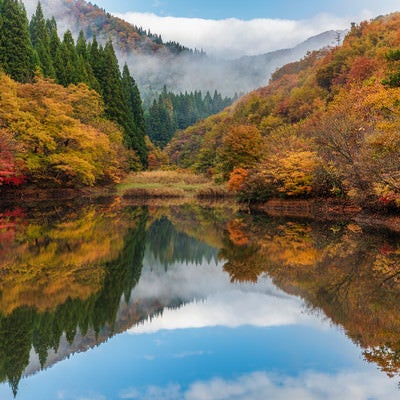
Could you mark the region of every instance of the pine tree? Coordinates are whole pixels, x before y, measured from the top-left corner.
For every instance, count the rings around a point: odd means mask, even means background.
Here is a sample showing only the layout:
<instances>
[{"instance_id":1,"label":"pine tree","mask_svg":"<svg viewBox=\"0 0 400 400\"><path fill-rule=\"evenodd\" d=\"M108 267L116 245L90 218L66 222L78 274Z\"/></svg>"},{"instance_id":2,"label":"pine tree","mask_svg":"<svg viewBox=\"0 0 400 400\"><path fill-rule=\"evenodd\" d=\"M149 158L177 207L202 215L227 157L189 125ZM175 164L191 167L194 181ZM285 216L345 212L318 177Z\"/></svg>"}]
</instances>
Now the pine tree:
<instances>
[{"instance_id":1,"label":"pine tree","mask_svg":"<svg viewBox=\"0 0 400 400\"><path fill-rule=\"evenodd\" d=\"M113 46L111 41L108 40L101 55L101 67L99 76L96 76L101 86L101 92L105 105L105 113L108 118L117 122L123 127L127 129L127 123L125 117L127 114L127 108L123 97L122 80L117 58L116 57ZM125 139L129 148L130 139L129 137Z\"/></svg>"},{"instance_id":2,"label":"pine tree","mask_svg":"<svg viewBox=\"0 0 400 400\"><path fill-rule=\"evenodd\" d=\"M76 50L74 40L71 31L67 30L64 35L61 45L57 51L55 60L57 77L59 83L67 87L70 83L76 84L84 81L84 74L79 70L78 55Z\"/></svg>"},{"instance_id":3,"label":"pine tree","mask_svg":"<svg viewBox=\"0 0 400 400\"><path fill-rule=\"evenodd\" d=\"M158 102L154 99L152 105L148 111L146 119L146 131L151 140L155 145L160 146L160 134L161 126L159 112Z\"/></svg>"},{"instance_id":4,"label":"pine tree","mask_svg":"<svg viewBox=\"0 0 400 400\"><path fill-rule=\"evenodd\" d=\"M102 90L102 85L101 83L103 79L103 59L102 55L103 53L103 49L98 43L95 35L94 34L92 41L88 47L88 53L89 63L93 72L94 76L99 83L100 91L100 95Z\"/></svg>"},{"instance_id":5,"label":"pine tree","mask_svg":"<svg viewBox=\"0 0 400 400\"><path fill-rule=\"evenodd\" d=\"M208 91L203 99L201 91L190 92L175 94L168 91L165 85L157 100L154 100L152 106L147 109L146 116L146 131L152 142L158 146L163 147L171 140L176 130L181 129L185 129L199 120L207 117L212 114L220 111L232 103L232 99L228 98L222 98L221 94L215 91L213 99Z\"/></svg>"},{"instance_id":6,"label":"pine tree","mask_svg":"<svg viewBox=\"0 0 400 400\"><path fill-rule=\"evenodd\" d=\"M86 83L90 88L95 90L100 93L101 89L99 84L95 76L92 68L90 62L90 56L89 52L90 50L88 47L85 36L82 30L81 30L78 37L76 44L76 50L78 57L78 66L79 74L82 78L84 83Z\"/></svg>"},{"instance_id":7,"label":"pine tree","mask_svg":"<svg viewBox=\"0 0 400 400\"><path fill-rule=\"evenodd\" d=\"M51 20L49 19L46 20L46 27L48 32L49 40L49 49L50 55L54 63L55 58L57 53L57 49L61 46L61 42L57 32L57 25L55 20L54 17Z\"/></svg>"},{"instance_id":8,"label":"pine tree","mask_svg":"<svg viewBox=\"0 0 400 400\"><path fill-rule=\"evenodd\" d=\"M78 56L82 56L84 60L88 61L89 60L89 56L87 48L87 44L85 36L83 31L81 30L79 33L78 38L76 44L76 51L78 55Z\"/></svg>"},{"instance_id":9,"label":"pine tree","mask_svg":"<svg viewBox=\"0 0 400 400\"><path fill-rule=\"evenodd\" d=\"M127 148L136 150L142 162L143 167L147 165L147 159L146 150L143 146L142 135L138 135L137 127L135 123L133 109L129 117L128 95L124 92L121 73L111 40L107 42L104 48L98 46L95 37L90 49L90 58L93 71L100 85L100 91L104 101L105 107L105 116L110 119L118 123L124 129L124 143Z\"/></svg>"},{"instance_id":10,"label":"pine tree","mask_svg":"<svg viewBox=\"0 0 400 400\"><path fill-rule=\"evenodd\" d=\"M34 55L29 33L29 25L25 9L22 2L17 0L3 0L0 4L0 14L2 17L0 37L0 65L2 69L14 79L20 82L26 82L32 79L34 68Z\"/></svg>"},{"instance_id":11,"label":"pine tree","mask_svg":"<svg viewBox=\"0 0 400 400\"><path fill-rule=\"evenodd\" d=\"M130 132L131 130L132 146L136 151L143 166L147 168L148 160L148 154L145 142L145 124L144 115L142 107L142 103L139 90L135 81L131 75L128 67L125 63L123 70L122 77L122 85L124 101L127 107L127 118L129 126Z\"/></svg>"},{"instance_id":12,"label":"pine tree","mask_svg":"<svg viewBox=\"0 0 400 400\"><path fill-rule=\"evenodd\" d=\"M44 76L48 77L55 78L55 72L52 59L50 53L50 40L48 31L40 2L38 2L37 8L35 13L32 17L29 25L31 41L34 49L36 51L38 60L38 64Z\"/></svg>"},{"instance_id":13,"label":"pine tree","mask_svg":"<svg viewBox=\"0 0 400 400\"><path fill-rule=\"evenodd\" d=\"M153 143L161 148L165 147L171 139L175 129L173 122L173 115L170 108L172 105L169 98L164 99L162 94L159 96L158 103L155 99L149 111L147 121L147 132L149 136Z\"/></svg>"}]
</instances>

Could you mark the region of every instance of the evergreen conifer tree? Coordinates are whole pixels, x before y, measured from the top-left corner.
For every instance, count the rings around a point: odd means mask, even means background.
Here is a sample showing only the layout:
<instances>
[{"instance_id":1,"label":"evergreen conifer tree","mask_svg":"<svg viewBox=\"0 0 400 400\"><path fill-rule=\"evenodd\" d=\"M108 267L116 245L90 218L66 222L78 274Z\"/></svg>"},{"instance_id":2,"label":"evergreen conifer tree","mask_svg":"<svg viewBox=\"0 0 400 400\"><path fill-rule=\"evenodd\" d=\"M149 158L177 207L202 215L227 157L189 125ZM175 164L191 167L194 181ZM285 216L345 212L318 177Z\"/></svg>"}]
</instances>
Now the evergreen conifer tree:
<instances>
[{"instance_id":1,"label":"evergreen conifer tree","mask_svg":"<svg viewBox=\"0 0 400 400\"><path fill-rule=\"evenodd\" d=\"M33 47L37 54L39 65L44 76L48 77L55 78L55 72L52 59L50 53L50 40L48 31L40 2L39 1L34 15L32 16L29 27L31 40Z\"/></svg>"},{"instance_id":2,"label":"evergreen conifer tree","mask_svg":"<svg viewBox=\"0 0 400 400\"><path fill-rule=\"evenodd\" d=\"M61 45L61 42L57 32L57 26L56 22L54 18L50 19L52 20L48 19L46 21L46 27L48 32L49 40L49 51L53 62L53 64L56 56L57 50Z\"/></svg>"},{"instance_id":3,"label":"evergreen conifer tree","mask_svg":"<svg viewBox=\"0 0 400 400\"><path fill-rule=\"evenodd\" d=\"M89 63L93 72L94 76L98 82L99 86L100 94L102 94L103 68L103 59L102 55L103 53L103 49L98 43L95 35L94 34L92 41L88 47L88 55Z\"/></svg>"},{"instance_id":4,"label":"evergreen conifer tree","mask_svg":"<svg viewBox=\"0 0 400 400\"><path fill-rule=\"evenodd\" d=\"M109 40L106 44L101 55L102 62L99 76L96 76L100 84L103 98L105 105L105 112L107 117L119 123L122 127L127 128L127 122L126 118L127 112L127 108L123 98L122 81L121 73L119 68L118 61L115 54L112 42ZM131 138L127 137L126 140L127 144L130 149Z\"/></svg>"},{"instance_id":5,"label":"evergreen conifer tree","mask_svg":"<svg viewBox=\"0 0 400 400\"><path fill-rule=\"evenodd\" d=\"M0 38L0 67L14 79L20 82L26 82L32 79L34 68L34 55L29 33L29 25L25 9L23 3L18 0L3 0L0 4L0 15L2 16Z\"/></svg>"},{"instance_id":6,"label":"evergreen conifer tree","mask_svg":"<svg viewBox=\"0 0 400 400\"><path fill-rule=\"evenodd\" d=\"M55 62L55 66L57 77L58 82L63 85L67 86L72 83L76 84L84 81L84 76L79 69L78 56L75 46L71 31L69 30L65 32L61 46L57 49L56 53Z\"/></svg>"},{"instance_id":7,"label":"evergreen conifer tree","mask_svg":"<svg viewBox=\"0 0 400 400\"><path fill-rule=\"evenodd\" d=\"M88 47L86 39L83 31L81 30L78 37L76 44L76 50L78 57L78 68L79 74L85 83L91 88L95 90L100 93L101 89L99 84L94 74L92 67L90 63L90 48Z\"/></svg>"},{"instance_id":8,"label":"evergreen conifer tree","mask_svg":"<svg viewBox=\"0 0 400 400\"><path fill-rule=\"evenodd\" d=\"M131 74L126 63L123 68L122 79L123 98L127 107L127 119L132 137L132 146L137 152L143 166L147 167L148 161L148 155L144 137L145 135L145 124L144 115L142 107L142 103L139 90L135 81Z\"/></svg>"}]
</instances>

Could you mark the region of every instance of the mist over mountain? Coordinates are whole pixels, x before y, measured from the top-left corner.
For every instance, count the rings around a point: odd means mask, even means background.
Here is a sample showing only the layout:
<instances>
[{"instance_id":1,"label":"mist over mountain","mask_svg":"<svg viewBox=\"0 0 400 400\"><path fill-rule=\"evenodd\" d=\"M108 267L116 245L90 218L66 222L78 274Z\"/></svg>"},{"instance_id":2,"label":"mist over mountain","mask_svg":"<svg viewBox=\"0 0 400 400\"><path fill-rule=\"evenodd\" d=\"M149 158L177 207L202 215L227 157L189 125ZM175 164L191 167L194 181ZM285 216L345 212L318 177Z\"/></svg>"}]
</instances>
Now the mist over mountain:
<instances>
[{"instance_id":1,"label":"mist over mountain","mask_svg":"<svg viewBox=\"0 0 400 400\"><path fill-rule=\"evenodd\" d=\"M231 62L231 68L234 80L244 76L247 78L247 83L246 92L266 85L272 73L284 65L288 63L296 61L304 57L308 52L326 47L332 47L341 44L348 30L331 30L312 37L292 48L279 50L256 56L245 56Z\"/></svg>"},{"instance_id":2,"label":"mist over mountain","mask_svg":"<svg viewBox=\"0 0 400 400\"><path fill-rule=\"evenodd\" d=\"M275 51L257 56L248 56L233 60L223 60L208 56L201 52L190 50L176 43L164 43L159 35L147 31L145 27L136 27L121 19L113 16L102 9L83 0L42 0L41 4L47 18L54 16L57 22L60 36L69 28L76 38L81 29L89 40L95 35L100 43L105 43L107 39L111 37L121 65L126 62L133 73L143 96L160 91L165 84L170 91L180 92L200 90L204 92L217 90L226 96L232 96L236 93L244 93L266 85L272 73L278 68L289 62L295 61L305 56L308 51L316 50L328 46L335 46L340 43L345 35L345 31L328 31L313 37L293 48ZM34 11L38 0L24 0L29 17Z\"/></svg>"}]
</instances>

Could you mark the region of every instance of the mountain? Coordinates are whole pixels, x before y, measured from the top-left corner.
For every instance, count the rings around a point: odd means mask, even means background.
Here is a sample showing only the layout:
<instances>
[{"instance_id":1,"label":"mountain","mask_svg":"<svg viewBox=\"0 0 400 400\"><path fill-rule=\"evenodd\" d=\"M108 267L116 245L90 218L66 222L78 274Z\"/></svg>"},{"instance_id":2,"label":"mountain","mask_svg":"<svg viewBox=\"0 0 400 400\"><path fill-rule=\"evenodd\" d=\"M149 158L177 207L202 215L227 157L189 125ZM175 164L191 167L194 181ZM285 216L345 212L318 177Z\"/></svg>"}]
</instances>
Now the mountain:
<instances>
[{"instance_id":1,"label":"mountain","mask_svg":"<svg viewBox=\"0 0 400 400\"><path fill-rule=\"evenodd\" d=\"M130 53L153 54L159 52L168 53L167 47L157 42L158 37L152 37L146 33L126 22L109 14L105 10L83 0L41 0L42 9L47 18L53 17L56 19L60 37L69 29L76 37L81 29L85 34L86 38L91 39L96 35L98 41L104 43L110 36L117 45L121 54L126 53ZM24 0L25 7L29 16L33 14L37 5L38 0Z\"/></svg>"},{"instance_id":2,"label":"mountain","mask_svg":"<svg viewBox=\"0 0 400 400\"><path fill-rule=\"evenodd\" d=\"M113 40L115 49L121 65L126 62L133 73L142 93L146 95L154 91L160 91L165 84L172 91L180 92L200 90L204 92L217 90L226 96L232 96L236 93L243 93L265 85L273 72L279 67L289 62L297 60L305 56L308 51L319 49L323 47L336 45L338 36L343 37L343 31L330 31L309 39L293 48L281 50L254 57L245 57L235 60L219 60L208 56L201 52L189 50L178 43L170 42L164 43L159 35L151 33L141 28L134 26L119 18L113 16L97 6L82 0L42 0L41 4L45 14L49 18L54 16L57 22L60 36L69 28L76 38L81 28L89 40L95 34L99 42L104 43L110 36ZM32 14L36 8L37 0L24 0L28 15Z\"/></svg>"},{"instance_id":3,"label":"mountain","mask_svg":"<svg viewBox=\"0 0 400 400\"><path fill-rule=\"evenodd\" d=\"M223 111L177 133L166 148L171 162L182 168L193 168L198 172L210 174L217 181L227 181L230 188L238 193L242 200L262 202L274 197L324 197L345 198L360 207L375 209L398 209L400 205L400 103L400 13L393 13L358 25L354 24L341 45L312 52L299 61L287 64L273 73L268 85L251 92Z\"/></svg>"},{"instance_id":4,"label":"mountain","mask_svg":"<svg viewBox=\"0 0 400 400\"><path fill-rule=\"evenodd\" d=\"M333 47L341 44L348 30L330 30L309 38L292 48L279 50L256 56L245 56L231 62L230 67L233 73L237 78L246 76L248 80L247 84L246 91L252 90L266 85L272 73L285 64L299 60L305 56L308 52L321 49L327 47Z\"/></svg>"}]
</instances>

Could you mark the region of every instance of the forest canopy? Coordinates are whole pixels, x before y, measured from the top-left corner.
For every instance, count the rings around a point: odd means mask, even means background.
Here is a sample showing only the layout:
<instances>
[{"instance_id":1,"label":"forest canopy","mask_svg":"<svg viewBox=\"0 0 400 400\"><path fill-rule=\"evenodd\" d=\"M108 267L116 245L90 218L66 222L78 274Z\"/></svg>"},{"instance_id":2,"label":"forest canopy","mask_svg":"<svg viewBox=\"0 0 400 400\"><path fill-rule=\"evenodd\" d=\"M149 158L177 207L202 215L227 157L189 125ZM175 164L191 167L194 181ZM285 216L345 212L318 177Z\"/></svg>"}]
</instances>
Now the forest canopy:
<instances>
[{"instance_id":1,"label":"forest canopy","mask_svg":"<svg viewBox=\"0 0 400 400\"><path fill-rule=\"evenodd\" d=\"M69 30L60 39L54 18L45 20L40 3L29 22L22 2L17 0L0 0L0 185L15 185L26 181L46 186L74 186L102 184L116 182L129 170L139 170L147 167L148 159L145 141L145 125L140 92L126 64L121 71L111 40L104 45L98 44L95 35L89 43L81 31L76 41Z\"/></svg>"},{"instance_id":2,"label":"forest canopy","mask_svg":"<svg viewBox=\"0 0 400 400\"><path fill-rule=\"evenodd\" d=\"M348 198L357 203L393 207L400 207L400 34L400 14L396 13L352 26L342 45L309 53L304 59L284 66L273 74L268 85L246 95L220 113L196 124L177 134L166 148L170 160L178 166L211 175L219 182L228 181L230 187L245 201L263 201L271 197L304 197L315 196Z\"/></svg>"}]
</instances>

